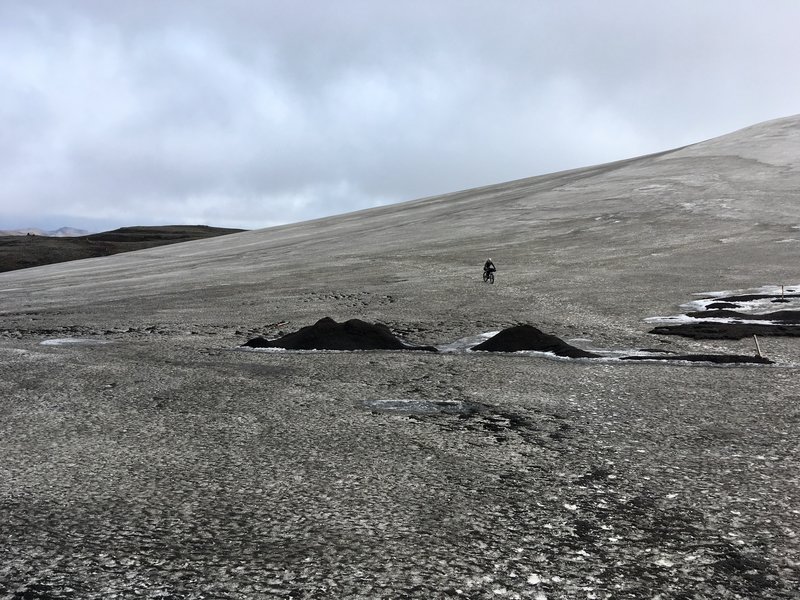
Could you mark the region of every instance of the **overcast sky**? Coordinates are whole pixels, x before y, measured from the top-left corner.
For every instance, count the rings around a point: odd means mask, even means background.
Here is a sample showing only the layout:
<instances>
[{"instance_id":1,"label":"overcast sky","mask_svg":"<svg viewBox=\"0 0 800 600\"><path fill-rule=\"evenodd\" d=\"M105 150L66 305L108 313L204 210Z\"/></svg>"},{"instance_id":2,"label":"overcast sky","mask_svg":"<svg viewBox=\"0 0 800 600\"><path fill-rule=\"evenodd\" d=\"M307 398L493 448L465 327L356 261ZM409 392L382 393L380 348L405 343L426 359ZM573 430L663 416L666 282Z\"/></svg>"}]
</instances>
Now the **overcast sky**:
<instances>
[{"instance_id":1,"label":"overcast sky","mask_svg":"<svg viewBox=\"0 0 800 600\"><path fill-rule=\"evenodd\" d=\"M696 142L765 120L800 113L800 2L796 0L482 0L282 0L71 0L0 0L0 228L72 226L97 231L128 225L188 223L254 229L640 155Z\"/></svg>"}]
</instances>

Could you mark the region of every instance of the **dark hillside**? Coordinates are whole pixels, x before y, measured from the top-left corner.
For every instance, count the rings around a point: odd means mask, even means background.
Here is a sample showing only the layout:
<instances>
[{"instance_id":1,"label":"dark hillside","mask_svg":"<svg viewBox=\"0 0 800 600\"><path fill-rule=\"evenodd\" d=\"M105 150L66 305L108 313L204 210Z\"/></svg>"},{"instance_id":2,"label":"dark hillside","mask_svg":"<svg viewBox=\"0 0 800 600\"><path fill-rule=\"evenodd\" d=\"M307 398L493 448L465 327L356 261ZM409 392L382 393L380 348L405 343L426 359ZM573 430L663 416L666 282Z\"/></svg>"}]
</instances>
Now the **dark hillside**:
<instances>
[{"instance_id":1,"label":"dark hillside","mask_svg":"<svg viewBox=\"0 0 800 600\"><path fill-rule=\"evenodd\" d=\"M239 229L220 228L201 225L171 225L169 226L138 226L121 228L113 231L74 237L53 237L33 235L21 236L0 236L0 272L10 271L49 264L110 255L175 243L220 236L243 231Z\"/></svg>"}]
</instances>

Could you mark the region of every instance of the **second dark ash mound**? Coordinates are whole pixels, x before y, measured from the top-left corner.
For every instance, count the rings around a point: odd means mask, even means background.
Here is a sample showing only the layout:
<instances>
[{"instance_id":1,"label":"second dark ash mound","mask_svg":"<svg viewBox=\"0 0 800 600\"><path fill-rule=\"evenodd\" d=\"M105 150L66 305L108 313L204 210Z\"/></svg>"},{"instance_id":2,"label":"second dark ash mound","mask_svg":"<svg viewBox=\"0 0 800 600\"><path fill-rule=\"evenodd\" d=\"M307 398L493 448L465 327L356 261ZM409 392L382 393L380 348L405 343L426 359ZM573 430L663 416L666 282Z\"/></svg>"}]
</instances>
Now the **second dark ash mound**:
<instances>
[{"instance_id":1,"label":"second dark ash mound","mask_svg":"<svg viewBox=\"0 0 800 600\"><path fill-rule=\"evenodd\" d=\"M543 332L537 328L526 324L522 324L505 329L486 341L473 347L472 351L505 352L532 351L549 352L559 356L571 358L599 358L599 355L580 349L569 344L557 337Z\"/></svg>"},{"instance_id":2,"label":"second dark ash mound","mask_svg":"<svg viewBox=\"0 0 800 600\"><path fill-rule=\"evenodd\" d=\"M393 335L387 326L379 323L372 324L358 319L353 319L340 323L329 317L324 317L311 326L304 327L275 340L269 340L259 337L247 341L244 346L256 348L280 348L294 350L339 350L343 351L364 350L420 350L436 352L437 348L430 346L420 346L408 344Z\"/></svg>"}]
</instances>

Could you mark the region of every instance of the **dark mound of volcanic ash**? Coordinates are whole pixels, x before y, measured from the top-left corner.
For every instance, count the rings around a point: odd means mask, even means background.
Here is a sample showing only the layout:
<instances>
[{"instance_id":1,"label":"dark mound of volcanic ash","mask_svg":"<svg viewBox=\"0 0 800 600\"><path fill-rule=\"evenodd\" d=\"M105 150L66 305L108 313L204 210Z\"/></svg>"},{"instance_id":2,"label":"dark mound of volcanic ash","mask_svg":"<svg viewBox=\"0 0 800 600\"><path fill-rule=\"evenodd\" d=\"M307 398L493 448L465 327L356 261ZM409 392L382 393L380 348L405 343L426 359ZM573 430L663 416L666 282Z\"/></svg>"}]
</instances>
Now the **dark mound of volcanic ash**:
<instances>
[{"instance_id":1,"label":"dark mound of volcanic ash","mask_svg":"<svg viewBox=\"0 0 800 600\"><path fill-rule=\"evenodd\" d=\"M501 331L490 339L472 348L473 351L505 352L530 351L549 352L563 357L576 358L598 358L599 355L582 350L567 343L555 336L547 334L530 325L518 325Z\"/></svg>"},{"instance_id":2,"label":"dark mound of volcanic ash","mask_svg":"<svg viewBox=\"0 0 800 600\"><path fill-rule=\"evenodd\" d=\"M297 350L420 350L437 352L437 349L431 346L418 346L407 344L393 335L387 326L380 324L371 324L358 319L352 319L340 324L328 316L311 325L275 340L270 340L260 337L247 341L244 346L256 348L279 348Z\"/></svg>"}]
</instances>

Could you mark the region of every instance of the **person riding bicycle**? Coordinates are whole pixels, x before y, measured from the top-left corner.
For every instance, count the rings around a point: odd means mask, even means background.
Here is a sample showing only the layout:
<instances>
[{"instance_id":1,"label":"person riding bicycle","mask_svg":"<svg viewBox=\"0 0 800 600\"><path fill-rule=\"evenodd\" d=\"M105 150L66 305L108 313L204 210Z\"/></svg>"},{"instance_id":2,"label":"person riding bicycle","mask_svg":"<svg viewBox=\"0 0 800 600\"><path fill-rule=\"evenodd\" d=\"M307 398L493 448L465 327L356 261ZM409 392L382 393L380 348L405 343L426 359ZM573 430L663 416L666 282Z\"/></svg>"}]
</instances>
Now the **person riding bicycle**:
<instances>
[{"instance_id":1,"label":"person riding bicycle","mask_svg":"<svg viewBox=\"0 0 800 600\"><path fill-rule=\"evenodd\" d=\"M491 258L488 258L483 267L484 275L487 276L491 273L493 273L497 270Z\"/></svg>"}]
</instances>

